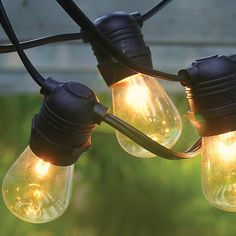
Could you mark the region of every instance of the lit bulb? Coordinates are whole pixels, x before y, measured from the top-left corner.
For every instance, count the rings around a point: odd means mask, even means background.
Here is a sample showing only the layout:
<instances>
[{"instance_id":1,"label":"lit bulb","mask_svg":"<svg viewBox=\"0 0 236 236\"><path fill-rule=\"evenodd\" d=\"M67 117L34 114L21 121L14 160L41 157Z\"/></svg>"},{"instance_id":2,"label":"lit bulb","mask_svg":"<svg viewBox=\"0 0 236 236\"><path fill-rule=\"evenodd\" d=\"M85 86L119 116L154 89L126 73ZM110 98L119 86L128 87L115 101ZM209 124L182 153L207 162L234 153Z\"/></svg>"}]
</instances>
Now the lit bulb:
<instances>
[{"instance_id":1,"label":"lit bulb","mask_svg":"<svg viewBox=\"0 0 236 236\"><path fill-rule=\"evenodd\" d=\"M159 83L156 78L141 74L136 74L120 81L112 86L113 110L115 115L124 120L138 129L155 141L169 148L170 148L177 142L182 130L182 123L181 118L176 108L169 98L164 90ZM154 157L155 155L151 153L120 133L116 132L118 141L123 149L132 155L139 157Z\"/></svg>"},{"instance_id":2,"label":"lit bulb","mask_svg":"<svg viewBox=\"0 0 236 236\"><path fill-rule=\"evenodd\" d=\"M219 135L211 136L202 138L202 159L201 172L202 188L205 196L210 203L216 207L226 211L236 212L236 131L231 132Z\"/></svg>"},{"instance_id":3,"label":"lit bulb","mask_svg":"<svg viewBox=\"0 0 236 236\"><path fill-rule=\"evenodd\" d=\"M72 182L74 165L65 167L53 165L40 159L31 151L30 146L24 151L9 170L6 175L3 181L2 188L3 197L6 204L10 211L17 217L25 221L32 223L45 223L53 220L62 215L68 206L70 201L72 189Z\"/></svg>"}]
</instances>

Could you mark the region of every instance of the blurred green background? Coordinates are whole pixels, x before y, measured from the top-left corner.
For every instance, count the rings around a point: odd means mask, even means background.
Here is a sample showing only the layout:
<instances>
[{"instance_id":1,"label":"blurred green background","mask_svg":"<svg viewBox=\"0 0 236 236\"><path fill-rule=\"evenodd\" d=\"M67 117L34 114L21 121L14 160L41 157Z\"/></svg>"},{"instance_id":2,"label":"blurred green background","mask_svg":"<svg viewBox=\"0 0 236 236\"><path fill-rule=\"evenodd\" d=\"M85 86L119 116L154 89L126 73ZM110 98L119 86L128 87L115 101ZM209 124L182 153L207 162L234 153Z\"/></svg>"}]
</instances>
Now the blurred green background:
<instances>
[{"instance_id":1,"label":"blurred green background","mask_svg":"<svg viewBox=\"0 0 236 236\"><path fill-rule=\"evenodd\" d=\"M29 224L18 219L8 211L1 196L0 203L0 236L68 236L151 236L158 235L169 236L200 235L207 236L236 235L235 222L235 214L224 212L214 208L205 200L201 190L199 173L200 157L191 160L181 161L170 161L159 158L145 160L133 157L127 154L119 147L112 129L103 124L95 132L92 138L92 148L79 159L75 170L73 194L71 203L66 213L54 222L40 225ZM42 97L38 95L0 95L1 110L0 125L0 167L0 175L2 180L7 170L28 144L32 116L38 111L41 103ZM187 120L188 105L185 97L177 95L172 97L180 111L184 122L184 131L176 148L180 150L189 145L198 136ZM99 99L109 107L110 103L109 95L100 94Z\"/></svg>"},{"instance_id":2,"label":"blurred green background","mask_svg":"<svg viewBox=\"0 0 236 236\"><path fill-rule=\"evenodd\" d=\"M205 199L201 191L199 171L200 167L200 157L184 161L169 161L159 158L145 160L133 157L125 153L119 146L112 129L103 124L95 132L92 138L92 148L80 158L75 169L73 194L71 203L66 213L57 220L51 223L40 225L29 224L19 220L7 210L0 194L0 236L157 236L236 236L235 224L236 214L223 212L211 206ZM236 0L225 1L217 0L175 0L156 16L145 23L143 29L145 40L150 45L153 57L154 67L164 71L175 73L181 68L185 68L196 59L214 54L233 54L236 48L235 15ZM0 56L0 172L1 182L8 169L28 144L32 115L38 112L42 98L38 94L38 87L29 77L15 53ZM88 45L77 43L61 43L33 49L27 52L39 71L58 80L67 80L80 81L96 91L107 91L105 83L97 77L96 61ZM22 41L53 34L77 32L80 30L59 7L56 1L4 0L4 4L18 36ZM138 11L143 14L159 1L153 0L144 1L140 0L133 1L121 0L86 1L75 0L88 16L93 20L106 13L119 10L130 12ZM187 118L188 105L184 95L173 95L172 97L182 115L184 127L184 131L175 149L182 150L190 145L197 136ZM168 91L183 94L181 86L174 85L169 83ZM110 106L110 97L106 94L98 94L101 101L106 105ZM0 26L0 41L2 45L9 42ZM20 95L15 94L34 92L36 94ZM6 95L11 93L16 95Z\"/></svg>"}]
</instances>

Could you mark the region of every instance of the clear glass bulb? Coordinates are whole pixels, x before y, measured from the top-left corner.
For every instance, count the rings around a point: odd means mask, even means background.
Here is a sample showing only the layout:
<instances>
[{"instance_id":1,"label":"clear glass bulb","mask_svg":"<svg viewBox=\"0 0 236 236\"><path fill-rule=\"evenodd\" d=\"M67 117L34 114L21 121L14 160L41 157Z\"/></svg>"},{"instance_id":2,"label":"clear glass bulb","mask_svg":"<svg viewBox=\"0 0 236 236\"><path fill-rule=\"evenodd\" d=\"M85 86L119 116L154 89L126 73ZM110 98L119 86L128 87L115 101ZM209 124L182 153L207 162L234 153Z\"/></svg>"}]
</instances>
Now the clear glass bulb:
<instances>
[{"instance_id":1,"label":"clear glass bulb","mask_svg":"<svg viewBox=\"0 0 236 236\"><path fill-rule=\"evenodd\" d=\"M207 200L213 205L218 208L223 210L232 212L236 212L236 131L219 135L211 136L202 138L202 150L201 173L201 179L203 192Z\"/></svg>"},{"instance_id":2,"label":"clear glass bulb","mask_svg":"<svg viewBox=\"0 0 236 236\"><path fill-rule=\"evenodd\" d=\"M170 149L177 141L182 131L182 122L180 114L164 90L159 83L156 78L141 74L136 74L118 82L111 87L113 103L113 111L115 115L129 123L144 133L152 139ZM151 153L120 133L116 132L118 141L123 149L130 154L139 157L154 157L155 155Z\"/></svg>"},{"instance_id":3,"label":"clear glass bulb","mask_svg":"<svg viewBox=\"0 0 236 236\"><path fill-rule=\"evenodd\" d=\"M66 167L58 166L53 165L40 159L31 151L30 147L27 147L23 153L19 157L8 171L3 181L2 188L3 198L7 207L17 217L25 221L32 223L45 223L53 220L62 215L67 208L71 199L72 185L73 171L74 165Z\"/></svg>"}]
</instances>

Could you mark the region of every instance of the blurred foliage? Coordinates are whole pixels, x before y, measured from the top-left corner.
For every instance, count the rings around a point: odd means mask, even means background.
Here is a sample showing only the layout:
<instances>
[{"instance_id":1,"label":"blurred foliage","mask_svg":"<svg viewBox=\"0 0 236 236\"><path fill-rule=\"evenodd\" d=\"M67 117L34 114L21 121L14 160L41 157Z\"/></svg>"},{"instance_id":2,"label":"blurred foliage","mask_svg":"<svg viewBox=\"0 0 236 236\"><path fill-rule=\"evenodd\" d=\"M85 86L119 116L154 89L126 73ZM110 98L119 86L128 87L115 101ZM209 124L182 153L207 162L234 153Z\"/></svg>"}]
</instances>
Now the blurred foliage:
<instances>
[{"instance_id":1,"label":"blurred foliage","mask_svg":"<svg viewBox=\"0 0 236 236\"><path fill-rule=\"evenodd\" d=\"M103 123L95 132L92 139L92 148L79 159L75 171L73 195L71 204L65 214L57 220L51 223L40 225L26 223L16 218L6 209L1 196L0 203L0 236L68 236L150 236L154 235L169 236L199 235L208 236L232 236L236 235L235 222L235 214L223 212L212 207L204 198L201 192L199 169L200 162L198 157L192 160L180 161L170 161L159 158L149 159L142 159L129 156L119 146L115 138L114 131ZM7 170L27 144L29 136L32 116L39 110L41 97L36 95L0 96L1 112L0 129L1 133L0 140L0 176L2 181ZM190 145L197 136L187 119L187 100L181 96L175 96L176 104L182 114L184 125L184 131L176 148L181 150ZM106 94L99 99L107 105L111 104Z\"/></svg>"}]
</instances>

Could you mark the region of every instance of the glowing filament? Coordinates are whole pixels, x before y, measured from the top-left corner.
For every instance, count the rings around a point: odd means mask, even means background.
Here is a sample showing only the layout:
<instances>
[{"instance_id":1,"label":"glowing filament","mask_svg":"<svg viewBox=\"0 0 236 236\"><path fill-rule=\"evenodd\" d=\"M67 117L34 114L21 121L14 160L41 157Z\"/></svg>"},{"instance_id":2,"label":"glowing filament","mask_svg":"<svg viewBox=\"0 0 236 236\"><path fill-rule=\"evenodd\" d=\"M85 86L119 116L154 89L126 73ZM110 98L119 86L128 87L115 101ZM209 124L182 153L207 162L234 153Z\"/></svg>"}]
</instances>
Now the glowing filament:
<instances>
[{"instance_id":1,"label":"glowing filament","mask_svg":"<svg viewBox=\"0 0 236 236\"><path fill-rule=\"evenodd\" d=\"M34 205L31 203L32 204L28 204L25 210L25 214L29 217L33 219L37 218L41 215L41 211L40 207L38 207Z\"/></svg>"},{"instance_id":2,"label":"glowing filament","mask_svg":"<svg viewBox=\"0 0 236 236\"><path fill-rule=\"evenodd\" d=\"M236 142L235 142L233 133L231 132L225 134L219 135L219 138L217 144L216 144L219 155L222 161L230 161L234 159L235 159Z\"/></svg>"},{"instance_id":3,"label":"glowing filament","mask_svg":"<svg viewBox=\"0 0 236 236\"><path fill-rule=\"evenodd\" d=\"M39 159L35 166L35 170L36 174L40 177L42 177L46 176L49 170L51 164L47 162L42 161L44 160Z\"/></svg>"},{"instance_id":4,"label":"glowing filament","mask_svg":"<svg viewBox=\"0 0 236 236\"><path fill-rule=\"evenodd\" d=\"M137 109L143 109L145 108L149 98L149 93L147 89L144 89L146 88L140 85L136 84L128 87L126 94L126 102L128 105L137 107Z\"/></svg>"}]
</instances>

